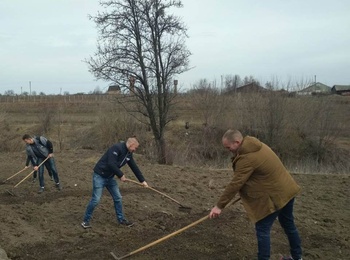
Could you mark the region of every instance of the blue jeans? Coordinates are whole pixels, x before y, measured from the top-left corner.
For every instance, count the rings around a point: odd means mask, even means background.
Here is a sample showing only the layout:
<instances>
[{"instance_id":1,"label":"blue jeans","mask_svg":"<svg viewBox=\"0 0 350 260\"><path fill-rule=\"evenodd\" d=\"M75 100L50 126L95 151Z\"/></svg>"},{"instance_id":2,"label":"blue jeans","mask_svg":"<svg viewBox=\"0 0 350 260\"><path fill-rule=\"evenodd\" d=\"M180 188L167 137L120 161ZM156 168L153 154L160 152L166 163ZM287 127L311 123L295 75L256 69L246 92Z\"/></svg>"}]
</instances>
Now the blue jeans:
<instances>
[{"instance_id":1,"label":"blue jeans","mask_svg":"<svg viewBox=\"0 0 350 260\"><path fill-rule=\"evenodd\" d=\"M45 186L44 179L44 166L46 167L48 171L52 173L54 179L56 184L60 183L59 182L59 179L58 174L55 163L54 157L52 157L45 161L44 165L41 166L38 171L39 173L39 181L40 187L44 187ZM38 164L41 164L44 160L46 158L38 158L37 161Z\"/></svg>"},{"instance_id":2,"label":"blue jeans","mask_svg":"<svg viewBox=\"0 0 350 260\"><path fill-rule=\"evenodd\" d=\"M272 225L277 218L284 231L287 236L289 242L290 248L290 252L293 259L301 259L302 256L301 241L299 234L294 222L293 211L294 198L288 202L285 207L280 210L273 213L269 215L255 224L256 233L258 244L258 260L269 260L270 256L270 233Z\"/></svg>"},{"instance_id":3,"label":"blue jeans","mask_svg":"<svg viewBox=\"0 0 350 260\"><path fill-rule=\"evenodd\" d=\"M86 211L84 217L84 222L89 223L95 208L98 204L101 198L104 187L106 187L113 199L115 211L117 218L119 222L125 219L124 218L124 217L122 205L122 197L117 183L114 177L109 178L105 178L94 172L93 177L93 186L92 197L86 209Z\"/></svg>"}]
</instances>

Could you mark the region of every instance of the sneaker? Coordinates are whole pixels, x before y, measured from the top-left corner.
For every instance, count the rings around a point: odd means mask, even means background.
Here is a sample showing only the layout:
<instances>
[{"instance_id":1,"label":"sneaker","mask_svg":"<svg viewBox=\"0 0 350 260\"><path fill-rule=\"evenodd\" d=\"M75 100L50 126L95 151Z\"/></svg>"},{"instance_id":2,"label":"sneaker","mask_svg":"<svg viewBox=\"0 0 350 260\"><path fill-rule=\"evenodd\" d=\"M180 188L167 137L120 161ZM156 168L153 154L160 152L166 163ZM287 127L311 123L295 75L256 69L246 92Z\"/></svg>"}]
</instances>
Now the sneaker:
<instances>
[{"instance_id":1,"label":"sneaker","mask_svg":"<svg viewBox=\"0 0 350 260\"><path fill-rule=\"evenodd\" d=\"M135 224L132 222L128 221L125 219L121 220L123 221L119 221L119 224L122 225L129 227L131 227Z\"/></svg>"},{"instance_id":2,"label":"sneaker","mask_svg":"<svg viewBox=\"0 0 350 260\"><path fill-rule=\"evenodd\" d=\"M50 176L51 181L55 180L54 179L52 175L50 175Z\"/></svg>"},{"instance_id":3,"label":"sneaker","mask_svg":"<svg viewBox=\"0 0 350 260\"><path fill-rule=\"evenodd\" d=\"M32 183L35 183L36 182L36 178L33 178L32 181Z\"/></svg>"},{"instance_id":4,"label":"sneaker","mask_svg":"<svg viewBox=\"0 0 350 260\"><path fill-rule=\"evenodd\" d=\"M82 222L81 225L84 229L91 228L92 228L89 224L88 222Z\"/></svg>"},{"instance_id":5,"label":"sneaker","mask_svg":"<svg viewBox=\"0 0 350 260\"><path fill-rule=\"evenodd\" d=\"M60 192L62 189L61 185L58 183L56 183L55 186Z\"/></svg>"},{"instance_id":6,"label":"sneaker","mask_svg":"<svg viewBox=\"0 0 350 260\"><path fill-rule=\"evenodd\" d=\"M40 194L44 192L44 187L40 187L39 191L37 192Z\"/></svg>"},{"instance_id":7,"label":"sneaker","mask_svg":"<svg viewBox=\"0 0 350 260\"><path fill-rule=\"evenodd\" d=\"M280 258L280 260L293 260L295 259L291 256L285 257L281 256L283 257ZM297 259L294 260L301 260L303 259L301 258Z\"/></svg>"}]
</instances>

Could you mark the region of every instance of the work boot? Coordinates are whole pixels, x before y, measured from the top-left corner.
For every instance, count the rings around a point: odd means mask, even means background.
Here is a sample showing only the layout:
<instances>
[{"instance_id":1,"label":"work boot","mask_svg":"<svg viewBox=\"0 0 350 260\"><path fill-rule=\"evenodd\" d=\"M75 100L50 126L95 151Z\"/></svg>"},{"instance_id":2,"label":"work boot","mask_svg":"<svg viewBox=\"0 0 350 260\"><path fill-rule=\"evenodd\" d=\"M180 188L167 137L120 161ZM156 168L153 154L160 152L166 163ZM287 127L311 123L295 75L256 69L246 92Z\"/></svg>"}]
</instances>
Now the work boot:
<instances>
[{"instance_id":1,"label":"work boot","mask_svg":"<svg viewBox=\"0 0 350 260\"><path fill-rule=\"evenodd\" d=\"M122 220L118 222L120 223L118 224L123 225L127 227L131 227L135 224L132 222L128 221L125 219Z\"/></svg>"},{"instance_id":2,"label":"work boot","mask_svg":"<svg viewBox=\"0 0 350 260\"><path fill-rule=\"evenodd\" d=\"M40 194L44 192L44 187L40 187L39 191L37 192Z\"/></svg>"},{"instance_id":3,"label":"work boot","mask_svg":"<svg viewBox=\"0 0 350 260\"><path fill-rule=\"evenodd\" d=\"M92 228L88 222L82 222L81 225L84 229L91 228Z\"/></svg>"},{"instance_id":4,"label":"work boot","mask_svg":"<svg viewBox=\"0 0 350 260\"><path fill-rule=\"evenodd\" d=\"M60 192L62 189L61 185L58 183L56 183L55 186Z\"/></svg>"}]
</instances>

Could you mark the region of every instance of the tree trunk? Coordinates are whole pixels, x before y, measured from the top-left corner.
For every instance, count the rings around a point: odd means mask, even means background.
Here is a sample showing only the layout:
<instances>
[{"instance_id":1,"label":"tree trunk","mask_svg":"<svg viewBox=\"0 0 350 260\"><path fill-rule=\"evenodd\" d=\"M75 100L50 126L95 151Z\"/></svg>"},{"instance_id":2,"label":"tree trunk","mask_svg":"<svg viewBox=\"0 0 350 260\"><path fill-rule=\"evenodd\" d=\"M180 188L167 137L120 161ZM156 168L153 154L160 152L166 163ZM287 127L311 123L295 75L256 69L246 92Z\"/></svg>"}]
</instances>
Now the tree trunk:
<instances>
[{"instance_id":1,"label":"tree trunk","mask_svg":"<svg viewBox=\"0 0 350 260\"><path fill-rule=\"evenodd\" d=\"M156 140L158 152L158 163L161 164L165 164L167 163L166 152L166 143L164 137L160 137L160 138Z\"/></svg>"}]
</instances>

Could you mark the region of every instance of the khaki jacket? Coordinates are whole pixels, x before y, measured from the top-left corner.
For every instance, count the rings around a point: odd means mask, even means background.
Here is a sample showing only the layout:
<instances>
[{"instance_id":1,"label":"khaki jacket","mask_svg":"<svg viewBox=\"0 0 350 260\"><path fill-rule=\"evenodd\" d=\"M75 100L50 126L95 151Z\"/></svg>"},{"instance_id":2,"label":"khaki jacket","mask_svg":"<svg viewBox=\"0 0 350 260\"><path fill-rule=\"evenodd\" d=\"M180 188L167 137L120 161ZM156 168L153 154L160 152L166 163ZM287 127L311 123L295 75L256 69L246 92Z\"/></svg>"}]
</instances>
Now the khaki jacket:
<instances>
[{"instance_id":1,"label":"khaki jacket","mask_svg":"<svg viewBox=\"0 0 350 260\"><path fill-rule=\"evenodd\" d=\"M294 197L299 193L301 189L294 180L275 153L266 145L254 137L246 136L237 152L237 154L232 160L234 173L231 181L226 187L217 204L220 209L223 209L233 198L239 192L243 205L251 221L255 223L272 213L282 208Z\"/></svg>"}]
</instances>

